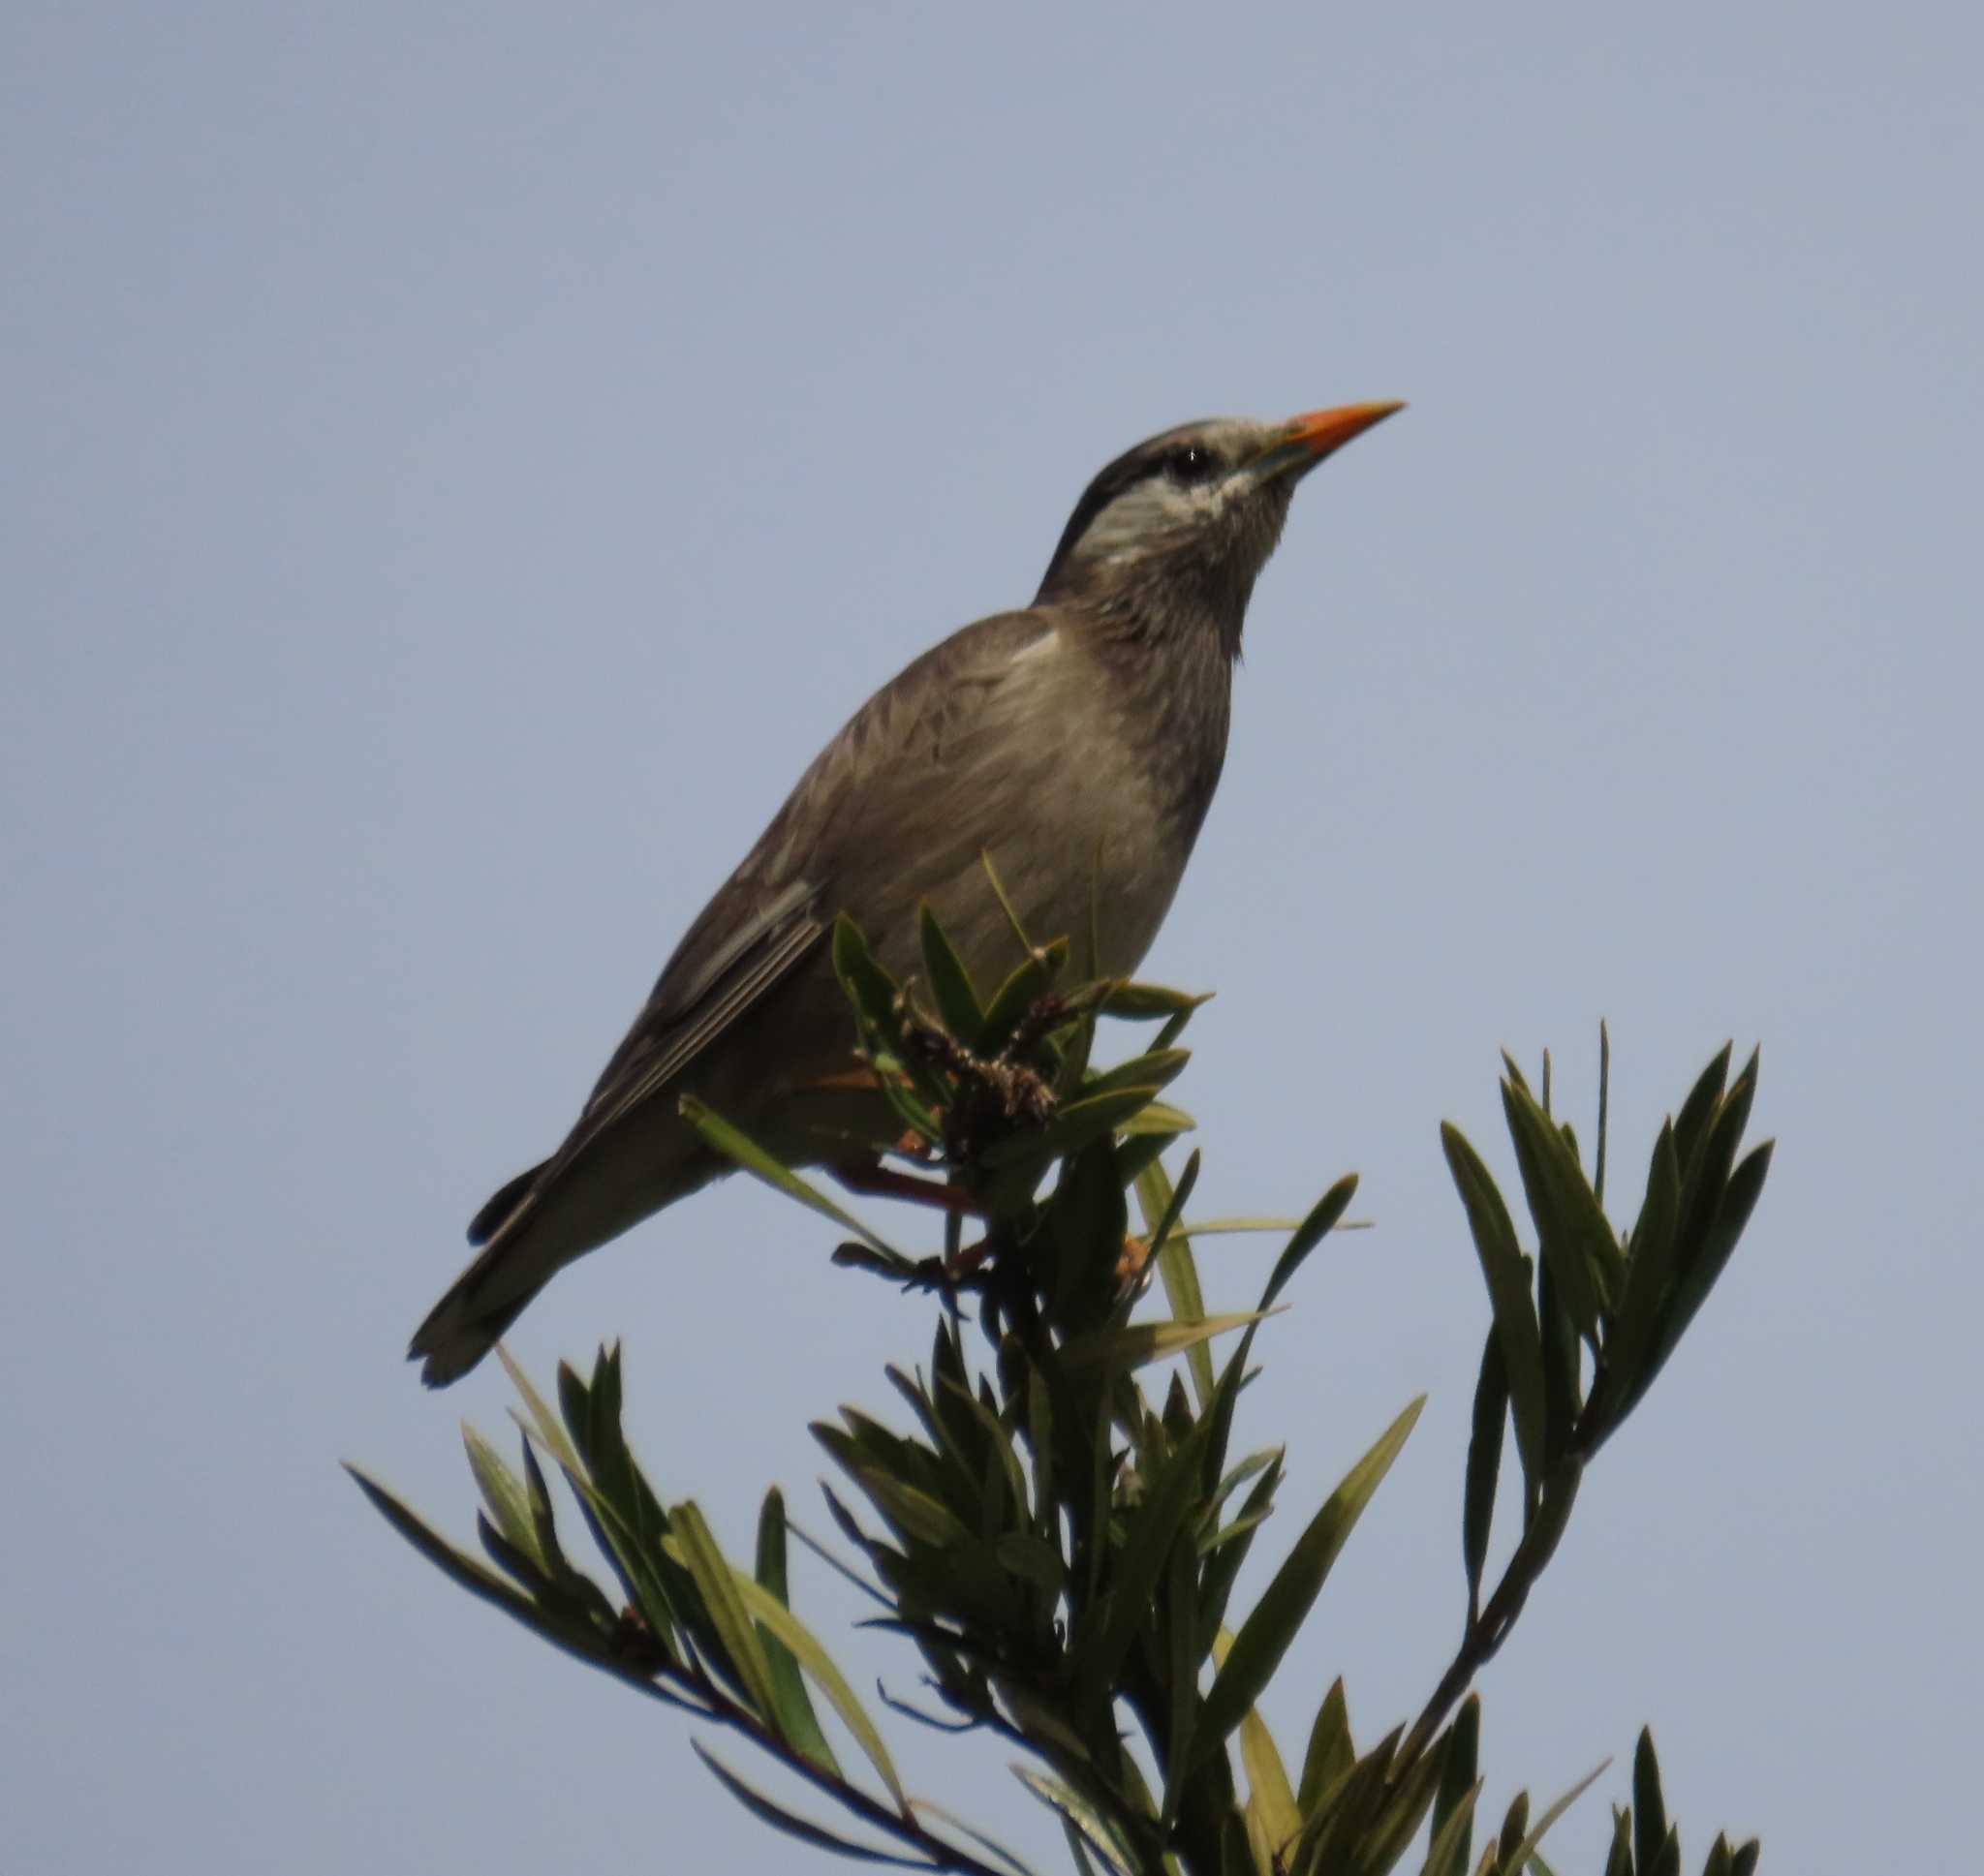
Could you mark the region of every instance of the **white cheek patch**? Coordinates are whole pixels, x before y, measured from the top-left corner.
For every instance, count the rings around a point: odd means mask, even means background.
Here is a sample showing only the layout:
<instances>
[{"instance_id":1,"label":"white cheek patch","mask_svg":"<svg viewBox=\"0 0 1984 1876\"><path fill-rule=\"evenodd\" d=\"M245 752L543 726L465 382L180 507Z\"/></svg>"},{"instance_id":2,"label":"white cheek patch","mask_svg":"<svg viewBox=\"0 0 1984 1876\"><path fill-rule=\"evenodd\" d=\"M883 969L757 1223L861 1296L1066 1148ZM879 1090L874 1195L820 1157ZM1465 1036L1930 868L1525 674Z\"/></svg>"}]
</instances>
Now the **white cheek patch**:
<instances>
[{"instance_id":1,"label":"white cheek patch","mask_svg":"<svg viewBox=\"0 0 1984 1876\"><path fill-rule=\"evenodd\" d=\"M1082 557L1114 562L1146 550L1154 539L1193 527L1208 510L1204 498L1215 494L1218 484L1187 490L1160 477L1140 483L1108 505L1090 525L1077 549Z\"/></svg>"}]
</instances>

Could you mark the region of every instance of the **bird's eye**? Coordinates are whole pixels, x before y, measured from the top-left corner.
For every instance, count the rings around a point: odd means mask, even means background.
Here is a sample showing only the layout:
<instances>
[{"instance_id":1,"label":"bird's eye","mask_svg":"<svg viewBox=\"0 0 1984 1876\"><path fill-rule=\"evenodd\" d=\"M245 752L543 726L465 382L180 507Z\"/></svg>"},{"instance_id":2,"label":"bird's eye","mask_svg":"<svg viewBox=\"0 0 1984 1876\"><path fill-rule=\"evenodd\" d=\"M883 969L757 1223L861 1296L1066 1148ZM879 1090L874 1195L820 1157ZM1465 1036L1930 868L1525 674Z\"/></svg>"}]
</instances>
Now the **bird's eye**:
<instances>
[{"instance_id":1,"label":"bird's eye","mask_svg":"<svg viewBox=\"0 0 1984 1876\"><path fill-rule=\"evenodd\" d=\"M1202 444L1194 443L1181 446L1169 452L1164 461L1164 471L1171 480L1182 485L1190 485L1206 481L1217 472L1218 464L1212 452Z\"/></svg>"}]
</instances>

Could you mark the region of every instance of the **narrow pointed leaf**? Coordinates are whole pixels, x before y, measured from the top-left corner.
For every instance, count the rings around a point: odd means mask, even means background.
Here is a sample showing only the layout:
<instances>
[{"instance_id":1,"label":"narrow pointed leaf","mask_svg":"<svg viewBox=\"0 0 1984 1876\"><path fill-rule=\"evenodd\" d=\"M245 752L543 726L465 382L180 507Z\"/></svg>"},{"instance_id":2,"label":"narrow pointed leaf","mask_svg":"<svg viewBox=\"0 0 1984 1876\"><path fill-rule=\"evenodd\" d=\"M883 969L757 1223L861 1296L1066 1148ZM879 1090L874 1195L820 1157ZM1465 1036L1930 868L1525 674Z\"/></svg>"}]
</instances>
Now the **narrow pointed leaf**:
<instances>
[{"instance_id":1,"label":"narrow pointed leaf","mask_svg":"<svg viewBox=\"0 0 1984 1876\"><path fill-rule=\"evenodd\" d=\"M683 1095L678 1103L683 1117L708 1144L743 1170L858 1237L874 1250L903 1266L912 1267L912 1262L864 1224L761 1148L695 1096Z\"/></svg>"},{"instance_id":2,"label":"narrow pointed leaf","mask_svg":"<svg viewBox=\"0 0 1984 1876\"><path fill-rule=\"evenodd\" d=\"M1273 1267L1259 1305L1261 1310L1269 1309L1310 1255L1341 1219L1357 1190L1357 1175L1348 1173L1332 1184L1298 1226Z\"/></svg>"},{"instance_id":3,"label":"narrow pointed leaf","mask_svg":"<svg viewBox=\"0 0 1984 1876\"><path fill-rule=\"evenodd\" d=\"M731 1571L731 1584L744 1610L790 1652L807 1677L825 1700L869 1761L905 1816L910 1815L909 1802L891 1758L875 1723L860 1704L847 1680L816 1637L784 1604L749 1577Z\"/></svg>"},{"instance_id":4,"label":"narrow pointed leaf","mask_svg":"<svg viewBox=\"0 0 1984 1876\"><path fill-rule=\"evenodd\" d=\"M1175 1189L1161 1160L1155 1159L1135 1177L1135 1187L1146 1229L1153 1234L1154 1254L1173 1318L1182 1321L1199 1321L1207 1314L1188 1233L1171 1229L1157 1237L1167 1219L1175 1221L1184 1197ZM1206 1410L1214 1395L1214 1374L1210 1354L1202 1343L1188 1352L1188 1368L1201 1413ZM1187 1164L1195 1180L1197 1153Z\"/></svg>"},{"instance_id":5,"label":"narrow pointed leaf","mask_svg":"<svg viewBox=\"0 0 1984 1876\"><path fill-rule=\"evenodd\" d=\"M777 1707L785 1734L796 1750L831 1776L840 1777L840 1768L815 1713L797 1659L790 1648L767 1626L760 1634L769 1667ZM786 1516L782 1493L775 1487L767 1492L760 1511L757 1551L757 1581L761 1589L782 1606L789 1606L787 1576Z\"/></svg>"},{"instance_id":6,"label":"narrow pointed leaf","mask_svg":"<svg viewBox=\"0 0 1984 1876\"><path fill-rule=\"evenodd\" d=\"M1652 1870L1669 1830L1658 1759L1650 1730L1643 1728L1636 1744L1632 1776L1633 1803L1634 1859L1636 1867L1642 1872Z\"/></svg>"},{"instance_id":7,"label":"narrow pointed leaf","mask_svg":"<svg viewBox=\"0 0 1984 1876\"><path fill-rule=\"evenodd\" d=\"M1544 1257L1552 1265L1578 1334L1595 1343L1601 1310L1625 1278L1625 1261L1614 1233L1566 1138L1527 1093L1504 1083L1503 1092L1504 1110L1532 1215L1536 1222Z\"/></svg>"},{"instance_id":8,"label":"narrow pointed leaf","mask_svg":"<svg viewBox=\"0 0 1984 1876\"><path fill-rule=\"evenodd\" d=\"M1326 1790L1354 1767L1355 1753L1348 1721L1344 1682L1340 1676L1332 1684L1319 1707L1310 1733L1297 1798L1298 1808L1305 1819L1315 1814Z\"/></svg>"},{"instance_id":9,"label":"narrow pointed leaf","mask_svg":"<svg viewBox=\"0 0 1984 1876\"><path fill-rule=\"evenodd\" d=\"M1286 1853L1299 1833L1302 1820L1283 1759L1271 1734L1256 1708L1250 1707L1239 1724L1242 1766L1248 1780L1247 1817L1250 1842L1261 1866L1270 1867ZM1229 1656L1234 1638L1229 1631L1222 1630L1216 1638L1212 1657L1222 1667Z\"/></svg>"},{"instance_id":10,"label":"narrow pointed leaf","mask_svg":"<svg viewBox=\"0 0 1984 1876\"><path fill-rule=\"evenodd\" d=\"M1775 1145L1767 1141L1758 1146L1735 1169L1728 1181L1722 1202L1700 1251L1678 1284L1658 1330L1656 1351L1644 1380L1649 1383L1678 1343L1730 1258L1761 1192Z\"/></svg>"},{"instance_id":11,"label":"narrow pointed leaf","mask_svg":"<svg viewBox=\"0 0 1984 1876\"><path fill-rule=\"evenodd\" d=\"M1435 1799L1443 1766L1444 1753L1438 1744L1406 1768L1396 1771L1374 1818L1360 1830L1359 1868L1371 1870L1389 1870L1420 1830Z\"/></svg>"},{"instance_id":12,"label":"narrow pointed leaf","mask_svg":"<svg viewBox=\"0 0 1984 1876\"><path fill-rule=\"evenodd\" d=\"M1472 1817L1483 1784L1477 1776L1480 1716L1480 1696L1471 1693L1465 1700L1450 1728L1431 1827L1432 1843L1421 1876L1465 1876L1472 1850Z\"/></svg>"},{"instance_id":13,"label":"narrow pointed leaf","mask_svg":"<svg viewBox=\"0 0 1984 1876\"><path fill-rule=\"evenodd\" d=\"M1534 1490L1543 1473L1547 1412L1540 1330L1531 1302L1529 1272L1505 1207L1485 1166L1457 1128L1442 1123L1442 1139L1452 1175L1462 1199L1488 1288L1504 1359L1518 1447L1526 1477Z\"/></svg>"},{"instance_id":14,"label":"narrow pointed leaf","mask_svg":"<svg viewBox=\"0 0 1984 1876\"><path fill-rule=\"evenodd\" d=\"M1138 1864L1111 1823L1099 1811L1067 1785L1025 1765L1015 1764L1010 1769L1031 1794L1059 1814L1111 1876L1137 1876Z\"/></svg>"},{"instance_id":15,"label":"narrow pointed leaf","mask_svg":"<svg viewBox=\"0 0 1984 1876\"><path fill-rule=\"evenodd\" d=\"M929 1869L926 1858L904 1856L856 1842L788 1810L738 1777L699 1742L692 1740L693 1749L727 1791L755 1816L784 1833L809 1845L859 1861L913 1869Z\"/></svg>"},{"instance_id":16,"label":"narrow pointed leaf","mask_svg":"<svg viewBox=\"0 0 1984 1876\"><path fill-rule=\"evenodd\" d=\"M1471 1439L1466 1462L1463 1516L1464 1564L1472 1612L1477 1609L1499 1479L1508 1403L1508 1386L1500 1333L1492 1323L1486 1336L1473 1402Z\"/></svg>"},{"instance_id":17,"label":"narrow pointed leaf","mask_svg":"<svg viewBox=\"0 0 1984 1876\"><path fill-rule=\"evenodd\" d=\"M1614 1831L1602 1876L1634 1876L1632 1847L1632 1816L1630 1808L1614 1805Z\"/></svg>"},{"instance_id":18,"label":"narrow pointed leaf","mask_svg":"<svg viewBox=\"0 0 1984 1876\"><path fill-rule=\"evenodd\" d=\"M1242 1627L1207 1696L1196 1749L1201 1759L1226 1738L1265 1686L1314 1603L1346 1540L1410 1432L1426 1401L1423 1394L1406 1408L1341 1483L1306 1529Z\"/></svg>"},{"instance_id":19,"label":"narrow pointed leaf","mask_svg":"<svg viewBox=\"0 0 1984 1876\"><path fill-rule=\"evenodd\" d=\"M605 1636L581 1618L549 1608L533 1600L505 1579L444 1540L399 1500L353 1465L345 1467L374 1508L417 1550L452 1581L560 1647L638 1686L650 1686L649 1677L632 1669L615 1654Z\"/></svg>"},{"instance_id":20,"label":"narrow pointed leaf","mask_svg":"<svg viewBox=\"0 0 1984 1876\"><path fill-rule=\"evenodd\" d=\"M968 1050L976 1049L984 1013L966 966L927 901L920 907L919 931L924 968L939 1017L947 1031Z\"/></svg>"},{"instance_id":21,"label":"narrow pointed leaf","mask_svg":"<svg viewBox=\"0 0 1984 1876\"><path fill-rule=\"evenodd\" d=\"M1646 1195L1631 1237L1627 1280L1603 1347L1606 1364L1617 1388L1628 1394L1637 1391L1641 1369L1658 1335L1661 1307L1672 1279L1680 1200L1680 1171L1672 1125L1664 1123L1655 1142L1649 1167Z\"/></svg>"},{"instance_id":22,"label":"narrow pointed leaf","mask_svg":"<svg viewBox=\"0 0 1984 1876\"><path fill-rule=\"evenodd\" d=\"M491 1517L506 1541L542 1571L545 1562L539 1549L537 1525L524 1484L509 1467L493 1446L465 1421L461 1428L471 1468Z\"/></svg>"},{"instance_id":23,"label":"narrow pointed leaf","mask_svg":"<svg viewBox=\"0 0 1984 1876\"><path fill-rule=\"evenodd\" d=\"M1155 1135L1172 1137L1195 1130L1196 1120L1188 1112L1172 1104L1150 1099L1119 1124L1118 1131L1127 1139Z\"/></svg>"},{"instance_id":24,"label":"narrow pointed leaf","mask_svg":"<svg viewBox=\"0 0 1984 1876\"><path fill-rule=\"evenodd\" d=\"M1507 1865L1512 1871L1520 1871L1534 1855L1545 1834L1585 1791L1609 1768L1611 1761L1608 1757L1553 1802L1531 1827Z\"/></svg>"},{"instance_id":25,"label":"narrow pointed leaf","mask_svg":"<svg viewBox=\"0 0 1984 1876\"><path fill-rule=\"evenodd\" d=\"M1437 1807L1427 1860L1422 1866L1422 1876L1465 1876L1472 1846L1472 1813L1485 1781L1477 1779L1457 1795L1454 1802L1442 1817Z\"/></svg>"},{"instance_id":26,"label":"narrow pointed leaf","mask_svg":"<svg viewBox=\"0 0 1984 1876\"><path fill-rule=\"evenodd\" d=\"M722 1553L698 1506L691 1500L673 1507L668 1550L690 1573L724 1658L722 1663L760 1720L780 1738L784 1738L777 1699L763 1645L748 1616L735 1574Z\"/></svg>"},{"instance_id":27,"label":"narrow pointed leaf","mask_svg":"<svg viewBox=\"0 0 1984 1876\"><path fill-rule=\"evenodd\" d=\"M1165 1570L1169 1553L1199 1493L1204 1422L1190 1440L1166 1460L1131 1520L1109 1587L1103 1619L1078 1652L1072 1668L1075 1687L1085 1700L1098 1705L1107 1702L1115 1686L1117 1674L1150 1608L1157 1584Z\"/></svg>"},{"instance_id":28,"label":"narrow pointed leaf","mask_svg":"<svg viewBox=\"0 0 1984 1876\"><path fill-rule=\"evenodd\" d=\"M1265 1319L1261 1311L1222 1314L1194 1322L1171 1321L1137 1323L1074 1338L1065 1345L1061 1357L1064 1367L1077 1370L1094 1368L1125 1372L1154 1361L1188 1351L1219 1336Z\"/></svg>"},{"instance_id":29,"label":"narrow pointed leaf","mask_svg":"<svg viewBox=\"0 0 1984 1876\"><path fill-rule=\"evenodd\" d=\"M1058 938L1044 948L1037 949L1000 985L988 1003L980 1033L980 1051L991 1054L1002 1050L1031 1007L1051 990L1067 962L1070 948L1067 938Z\"/></svg>"},{"instance_id":30,"label":"narrow pointed leaf","mask_svg":"<svg viewBox=\"0 0 1984 1876\"><path fill-rule=\"evenodd\" d=\"M1674 1123L1675 1147L1683 1178L1688 1177L1708 1123L1724 1092L1729 1065L1733 1053L1733 1042L1726 1042L1698 1077Z\"/></svg>"},{"instance_id":31,"label":"narrow pointed leaf","mask_svg":"<svg viewBox=\"0 0 1984 1876\"><path fill-rule=\"evenodd\" d=\"M1212 993L1194 994L1147 983L1118 980L1107 988L1100 1006L1104 1014L1132 1021L1166 1019L1194 1011L1211 1000Z\"/></svg>"}]
</instances>

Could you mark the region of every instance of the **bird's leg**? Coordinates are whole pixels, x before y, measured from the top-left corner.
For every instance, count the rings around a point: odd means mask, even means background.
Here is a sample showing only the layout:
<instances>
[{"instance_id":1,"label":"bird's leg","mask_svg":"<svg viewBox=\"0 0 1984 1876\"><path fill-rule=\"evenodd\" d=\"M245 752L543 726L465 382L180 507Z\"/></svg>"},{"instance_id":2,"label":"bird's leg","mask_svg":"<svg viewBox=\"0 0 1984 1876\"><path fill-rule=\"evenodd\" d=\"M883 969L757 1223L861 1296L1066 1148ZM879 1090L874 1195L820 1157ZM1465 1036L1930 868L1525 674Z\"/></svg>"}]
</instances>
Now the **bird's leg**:
<instances>
[{"instance_id":1,"label":"bird's leg","mask_svg":"<svg viewBox=\"0 0 1984 1876\"><path fill-rule=\"evenodd\" d=\"M976 1200L966 1188L884 1167L876 1159L843 1163L830 1168L834 1178L851 1191L871 1195L893 1197L958 1214L973 1215L979 1211Z\"/></svg>"}]
</instances>

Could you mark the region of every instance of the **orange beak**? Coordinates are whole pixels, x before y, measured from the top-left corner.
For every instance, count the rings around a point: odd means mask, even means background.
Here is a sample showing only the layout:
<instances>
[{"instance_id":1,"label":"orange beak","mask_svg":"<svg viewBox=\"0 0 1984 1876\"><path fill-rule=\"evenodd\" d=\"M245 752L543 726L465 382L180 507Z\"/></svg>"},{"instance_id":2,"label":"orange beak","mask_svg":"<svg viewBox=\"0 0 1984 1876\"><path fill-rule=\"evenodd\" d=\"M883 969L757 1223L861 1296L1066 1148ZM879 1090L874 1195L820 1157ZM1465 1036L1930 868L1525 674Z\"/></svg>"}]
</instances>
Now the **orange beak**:
<instances>
[{"instance_id":1,"label":"orange beak","mask_svg":"<svg viewBox=\"0 0 1984 1876\"><path fill-rule=\"evenodd\" d=\"M1380 401L1344 406L1306 414L1292 418L1263 455L1261 467L1271 475L1290 471L1302 473L1405 406L1402 401Z\"/></svg>"}]
</instances>

